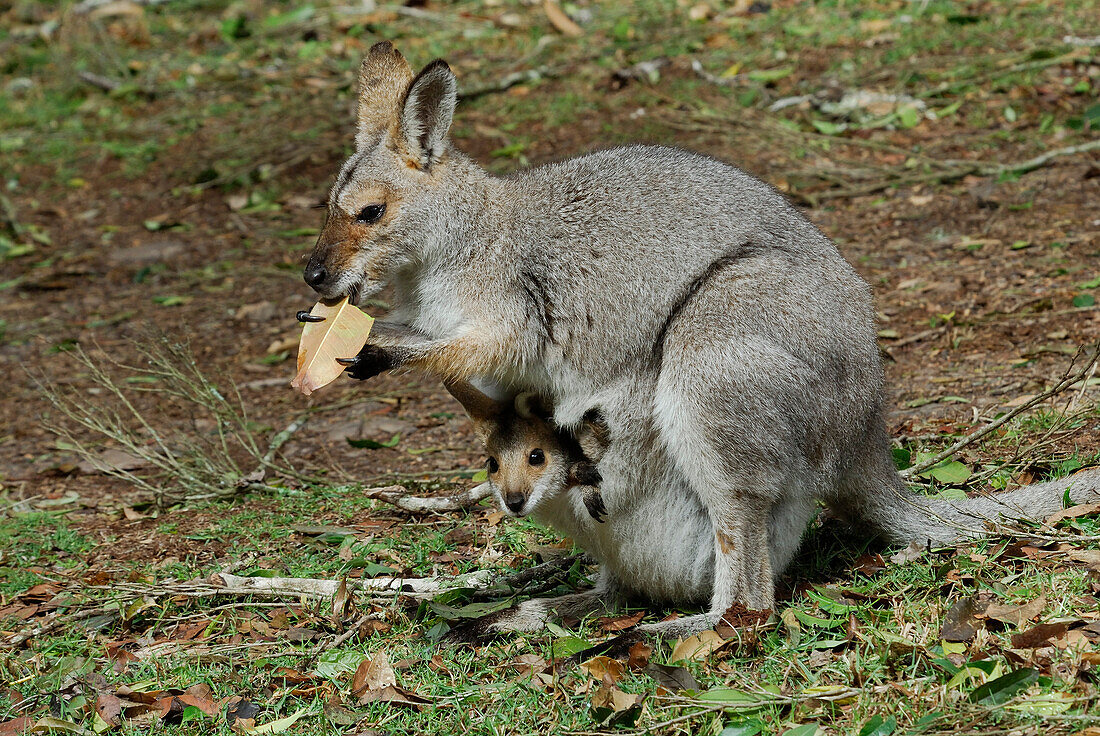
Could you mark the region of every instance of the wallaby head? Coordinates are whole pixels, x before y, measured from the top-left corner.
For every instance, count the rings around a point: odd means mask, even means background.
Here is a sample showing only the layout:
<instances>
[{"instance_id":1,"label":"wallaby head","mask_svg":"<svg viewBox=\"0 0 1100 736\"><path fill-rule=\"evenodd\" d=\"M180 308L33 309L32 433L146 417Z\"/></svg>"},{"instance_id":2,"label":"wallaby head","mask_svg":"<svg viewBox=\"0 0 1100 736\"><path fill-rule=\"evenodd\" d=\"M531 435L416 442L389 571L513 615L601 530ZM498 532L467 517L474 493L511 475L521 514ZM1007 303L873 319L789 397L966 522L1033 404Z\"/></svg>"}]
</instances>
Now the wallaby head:
<instances>
[{"instance_id":1,"label":"wallaby head","mask_svg":"<svg viewBox=\"0 0 1100 736\"><path fill-rule=\"evenodd\" d=\"M531 394L521 394L514 399L496 401L466 382L447 381L447 389L464 407L486 449L488 482L501 509L512 516L519 517L529 514L542 502L567 488L569 484L569 470L572 460L563 442L563 438L550 421L550 409L543 400Z\"/></svg>"},{"instance_id":2,"label":"wallaby head","mask_svg":"<svg viewBox=\"0 0 1100 736\"><path fill-rule=\"evenodd\" d=\"M345 162L330 192L326 222L304 270L305 281L325 299L367 296L381 289L399 270L421 260L416 244L431 230L432 199L447 173L450 146L448 134L457 100L457 80L445 61L435 60L415 76L406 59L387 41L372 46L360 69L355 153Z\"/></svg>"}]
</instances>

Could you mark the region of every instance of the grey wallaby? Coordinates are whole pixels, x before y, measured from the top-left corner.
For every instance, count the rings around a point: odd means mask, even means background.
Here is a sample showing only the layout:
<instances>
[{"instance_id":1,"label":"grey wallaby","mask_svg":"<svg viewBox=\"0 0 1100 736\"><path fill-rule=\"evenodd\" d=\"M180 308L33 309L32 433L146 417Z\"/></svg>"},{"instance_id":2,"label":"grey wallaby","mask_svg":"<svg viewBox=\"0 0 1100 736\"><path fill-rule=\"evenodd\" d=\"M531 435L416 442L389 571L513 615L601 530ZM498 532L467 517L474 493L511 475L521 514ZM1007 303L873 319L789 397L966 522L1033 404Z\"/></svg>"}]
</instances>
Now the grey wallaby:
<instances>
[{"instance_id":1,"label":"grey wallaby","mask_svg":"<svg viewBox=\"0 0 1100 736\"><path fill-rule=\"evenodd\" d=\"M487 483L501 509L512 516L538 515L538 506L552 501L558 506L571 508L581 524L585 513L599 523L603 523L606 510L599 487L602 480L597 465L608 445L607 426L596 408L587 412L578 427L568 432L551 424L552 410L541 397L528 393L501 400L493 399L467 381L450 380L445 383L447 389L465 408L487 452ZM572 491L572 502L560 495Z\"/></svg>"},{"instance_id":2,"label":"grey wallaby","mask_svg":"<svg viewBox=\"0 0 1100 736\"><path fill-rule=\"evenodd\" d=\"M951 543L986 533L986 524L1016 517L1039 518L1060 508L1067 489L1076 503L1100 498L1100 470L1093 468L1065 479L964 501L932 500L910 492L895 470L885 425L883 382L870 289L828 239L774 189L730 165L692 152L656 146L631 146L593 153L497 178L454 148L448 136L457 99L457 79L444 61L434 61L417 75L390 42L372 46L360 70L356 148L332 186L326 223L305 269L305 279L323 298L364 297L392 284L396 303L389 321L376 323L367 346L350 361L349 374L360 379L403 365L453 380L478 379L513 393L529 391L550 397L558 426L573 429L590 407L599 406L608 425L608 446L598 465L609 519L602 525L578 516L560 500L528 499L539 517L573 539L601 563L595 589L559 598L530 600L498 616L490 628L501 631L541 628L552 615L583 615L629 596L676 604L704 604L707 612L642 627L665 635L683 635L710 627L736 601L753 610L773 607L775 578L788 565L819 502L892 543Z\"/></svg>"}]
</instances>

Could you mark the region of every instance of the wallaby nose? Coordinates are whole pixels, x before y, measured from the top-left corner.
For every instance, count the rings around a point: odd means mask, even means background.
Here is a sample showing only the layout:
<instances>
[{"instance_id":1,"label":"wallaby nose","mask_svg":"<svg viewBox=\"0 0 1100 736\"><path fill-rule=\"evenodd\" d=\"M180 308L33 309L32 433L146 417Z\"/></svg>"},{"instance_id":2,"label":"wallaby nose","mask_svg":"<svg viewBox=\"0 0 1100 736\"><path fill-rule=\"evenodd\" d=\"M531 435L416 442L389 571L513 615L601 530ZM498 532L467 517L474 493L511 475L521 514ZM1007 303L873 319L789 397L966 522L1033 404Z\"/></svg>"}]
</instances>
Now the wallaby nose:
<instances>
[{"instance_id":1,"label":"wallaby nose","mask_svg":"<svg viewBox=\"0 0 1100 736\"><path fill-rule=\"evenodd\" d=\"M305 282L310 286L316 289L325 282L328 276L327 271L323 266L307 266L304 275Z\"/></svg>"},{"instance_id":2,"label":"wallaby nose","mask_svg":"<svg viewBox=\"0 0 1100 736\"><path fill-rule=\"evenodd\" d=\"M514 513L519 513L522 509L526 501L526 495L519 493L510 493L505 495L505 506Z\"/></svg>"}]
</instances>

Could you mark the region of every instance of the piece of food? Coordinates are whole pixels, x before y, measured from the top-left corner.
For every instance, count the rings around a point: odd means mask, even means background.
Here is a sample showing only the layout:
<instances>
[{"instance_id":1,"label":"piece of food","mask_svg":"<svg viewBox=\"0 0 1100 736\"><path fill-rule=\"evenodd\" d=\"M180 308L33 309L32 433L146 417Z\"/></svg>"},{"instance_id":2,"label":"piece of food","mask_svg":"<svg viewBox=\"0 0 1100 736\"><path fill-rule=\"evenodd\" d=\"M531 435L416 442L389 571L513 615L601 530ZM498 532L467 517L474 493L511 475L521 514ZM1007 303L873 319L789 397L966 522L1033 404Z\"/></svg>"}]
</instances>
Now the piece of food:
<instances>
[{"instance_id":1,"label":"piece of food","mask_svg":"<svg viewBox=\"0 0 1100 736\"><path fill-rule=\"evenodd\" d=\"M310 312L308 321L299 314L299 320L304 322L297 360L298 373L290 385L308 396L314 391L334 381L343 371L345 367L336 362L336 358L346 358L356 356L366 343L374 319L349 303L347 297L332 306L318 302Z\"/></svg>"}]
</instances>

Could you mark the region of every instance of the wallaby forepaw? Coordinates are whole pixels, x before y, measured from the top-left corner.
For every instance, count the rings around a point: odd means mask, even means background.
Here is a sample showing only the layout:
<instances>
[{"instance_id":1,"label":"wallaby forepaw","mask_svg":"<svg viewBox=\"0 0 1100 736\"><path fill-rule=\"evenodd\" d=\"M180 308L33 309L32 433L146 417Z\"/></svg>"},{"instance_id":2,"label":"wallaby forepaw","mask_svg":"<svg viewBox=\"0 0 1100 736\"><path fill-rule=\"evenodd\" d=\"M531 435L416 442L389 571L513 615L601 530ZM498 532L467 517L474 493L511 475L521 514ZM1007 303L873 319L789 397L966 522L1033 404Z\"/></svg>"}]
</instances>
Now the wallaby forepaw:
<instances>
[{"instance_id":1,"label":"wallaby forepaw","mask_svg":"<svg viewBox=\"0 0 1100 736\"><path fill-rule=\"evenodd\" d=\"M345 366L345 372L352 378L359 380L366 380L397 366L398 362L390 351L377 345L367 344L354 358L338 358L337 362Z\"/></svg>"}]
</instances>

